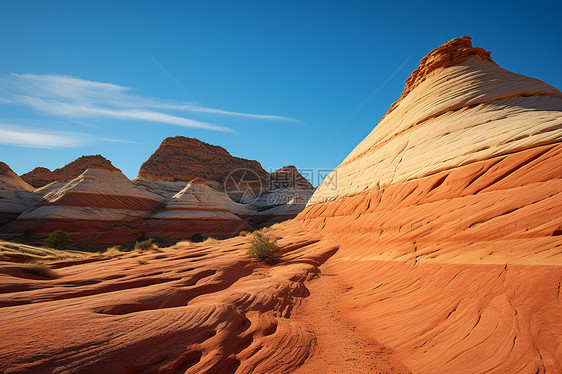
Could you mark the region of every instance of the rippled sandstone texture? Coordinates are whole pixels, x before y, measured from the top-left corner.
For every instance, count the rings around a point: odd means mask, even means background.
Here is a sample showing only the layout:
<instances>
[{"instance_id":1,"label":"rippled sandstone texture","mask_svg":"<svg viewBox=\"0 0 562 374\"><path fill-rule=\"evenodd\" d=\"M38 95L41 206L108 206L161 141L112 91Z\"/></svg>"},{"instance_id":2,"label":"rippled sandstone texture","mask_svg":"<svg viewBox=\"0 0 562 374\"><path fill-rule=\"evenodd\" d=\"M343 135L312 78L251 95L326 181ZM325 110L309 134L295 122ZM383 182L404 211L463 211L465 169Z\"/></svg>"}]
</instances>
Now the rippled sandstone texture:
<instances>
[{"instance_id":1,"label":"rippled sandstone texture","mask_svg":"<svg viewBox=\"0 0 562 374\"><path fill-rule=\"evenodd\" d=\"M316 276L319 267L337 248L333 245L318 244L321 236L286 231L279 243L285 254L285 262L275 267L264 266L245 254L251 237L239 237L217 243L181 244L155 252L125 253L116 256L94 255L85 259L71 259L53 264L54 278L45 278L26 272L29 265L6 262L0 255L0 335L10 339L0 339L0 371L7 373L59 372L99 373L271 373L289 373L302 364L314 349L315 336L303 321L292 317L293 310L309 294L304 282Z\"/></svg>"},{"instance_id":2,"label":"rippled sandstone texture","mask_svg":"<svg viewBox=\"0 0 562 374\"><path fill-rule=\"evenodd\" d=\"M222 183L229 173L240 168L250 169L256 173L263 181L267 180L268 175L258 161L239 158L233 156L223 148L205 143L197 139L180 136L165 138L160 146L140 168L138 177L161 181L190 181L198 177L211 181Z\"/></svg>"},{"instance_id":3,"label":"rippled sandstone texture","mask_svg":"<svg viewBox=\"0 0 562 374\"><path fill-rule=\"evenodd\" d=\"M21 175L21 178L33 187L38 188L45 186L50 183L58 180L69 181L79 176L89 168L101 168L109 170L118 170L111 163L111 162L100 155L93 155L89 156L82 156L61 168L51 171L47 168L41 167L37 167L27 173Z\"/></svg>"},{"instance_id":4,"label":"rippled sandstone texture","mask_svg":"<svg viewBox=\"0 0 562 374\"><path fill-rule=\"evenodd\" d=\"M348 290L336 305L346 319L388 348L414 373L529 373L562 371L562 313L560 292L562 277L562 93L544 82L509 72L491 61L488 52L471 47L470 38L464 37L446 43L429 54L410 78L401 97L367 137L350 154L336 170L338 185L336 190L320 185L306 209L293 222L314 230L321 230L342 246L327 263Z\"/></svg>"}]
</instances>

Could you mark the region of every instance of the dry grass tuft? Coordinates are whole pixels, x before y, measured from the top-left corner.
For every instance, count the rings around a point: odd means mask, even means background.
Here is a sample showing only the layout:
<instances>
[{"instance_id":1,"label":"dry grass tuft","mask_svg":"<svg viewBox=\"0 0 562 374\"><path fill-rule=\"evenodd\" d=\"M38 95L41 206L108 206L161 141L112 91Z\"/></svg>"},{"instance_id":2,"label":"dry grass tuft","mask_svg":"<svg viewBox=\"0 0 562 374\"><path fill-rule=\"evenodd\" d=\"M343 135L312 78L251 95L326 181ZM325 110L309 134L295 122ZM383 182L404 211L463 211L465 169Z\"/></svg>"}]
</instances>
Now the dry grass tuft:
<instances>
[{"instance_id":1,"label":"dry grass tuft","mask_svg":"<svg viewBox=\"0 0 562 374\"><path fill-rule=\"evenodd\" d=\"M221 242L217 239L212 237L208 237L203 243L204 244L215 244Z\"/></svg>"},{"instance_id":2,"label":"dry grass tuft","mask_svg":"<svg viewBox=\"0 0 562 374\"><path fill-rule=\"evenodd\" d=\"M53 279L58 277L58 276L48 265L36 263L34 264L29 265L29 267L23 269L24 272L40 277Z\"/></svg>"},{"instance_id":3,"label":"dry grass tuft","mask_svg":"<svg viewBox=\"0 0 562 374\"><path fill-rule=\"evenodd\" d=\"M125 254L125 250L120 246L114 246L107 248L103 253L103 255L110 256L116 256L120 255Z\"/></svg>"}]
</instances>

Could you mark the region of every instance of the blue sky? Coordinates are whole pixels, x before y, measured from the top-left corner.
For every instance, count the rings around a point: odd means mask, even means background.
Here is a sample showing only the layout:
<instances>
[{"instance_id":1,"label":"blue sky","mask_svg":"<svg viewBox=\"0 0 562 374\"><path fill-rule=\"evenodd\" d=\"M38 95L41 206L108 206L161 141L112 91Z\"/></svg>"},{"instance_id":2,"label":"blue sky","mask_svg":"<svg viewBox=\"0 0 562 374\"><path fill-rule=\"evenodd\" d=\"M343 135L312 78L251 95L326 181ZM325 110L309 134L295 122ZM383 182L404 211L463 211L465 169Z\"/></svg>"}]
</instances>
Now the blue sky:
<instances>
[{"instance_id":1,"label":"blue sky","mask_svg":"<svg viewBox=\"0 0 562 374\"><path fill-rule=\"evenodd\" d=\"M334 169L371 130L403 90L404 82L425 54L449 39L465 35L473 36L473 45L492 51L492 58L503 68L540 79L560 89L562 85L560 66L562 59L561 2L451 2L293 1L218 2L214 1L48 1L1 1L0 9L0 159L21 175L37 165L55 169L84 154L102 154L132 179L140 166L167 136L184 135L225 147L234 156L257 159L267 171L293 163L299 168Z\"/></svg>"}]
</instances>

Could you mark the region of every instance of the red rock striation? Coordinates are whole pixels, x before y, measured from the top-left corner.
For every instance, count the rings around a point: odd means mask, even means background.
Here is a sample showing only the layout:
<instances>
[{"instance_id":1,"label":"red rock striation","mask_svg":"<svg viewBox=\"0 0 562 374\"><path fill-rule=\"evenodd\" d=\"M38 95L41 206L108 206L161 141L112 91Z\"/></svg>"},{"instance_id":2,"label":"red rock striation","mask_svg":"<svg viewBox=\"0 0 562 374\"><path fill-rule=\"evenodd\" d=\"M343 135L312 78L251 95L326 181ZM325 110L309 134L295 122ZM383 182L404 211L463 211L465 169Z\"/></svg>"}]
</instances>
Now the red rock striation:
<instances>
[{"instance_id":1,"label":"red rock striation","mask_svg":"<svg viewBox=\"0 0 562 374\"><path fill-rule=\"evenodd\" d=\"M41 167L37 167L27 173L21 175L22 179L32 186L36 188L42 187L54 181L61 180L69 181L77 177L89 168L100 168L112 171L118 169L114 167L110 161L100 155L91 155L87 156L82 156L61 168L51 171L47 168Z\"/></svg>"},{"instance_id":2,"label":"red rock striation","mask_svg":"<svg viewBox=\"0 0 562 374\"><path fill-rule=\"evenodd\" d=\"M75 243L86 244L120 244L134 241L142 236L142 223L164 204L161 197L136 186L118 170L110 170L92 167L60 188L45 194L45 201L22 213L13 221L1 228L0 233L5 237L20 235L28 230L33 234L34 238L40 238L48 235L56 230L63 230L69 233Z\"/></svg>"},{"instance_id":3,"label":"red rock striation","mask_svg":"<svg viewBox=\"0 0 562 374\"><path fill-rule=\"evenodd\" d=\"M488 53L471 47L468 37L446 43L429 54L409 80L403 95L367 138L359 144L337 169L338 188L333 191L320 186L307 207L292 224L305 230L318 230L339 243L340 249L326 264L347 290L335 305L343 318L392 351L414 373L537 372L557 373L562 371L562 320L561 298L562 262L562 93L542 82L506 71L490 61Z\"/></svg>"},{"instance_id":4,"label":"red rock striation","mask_svg":"<svg viewBox=\"0 0 562 374\"><path fill-rule=\"evenodd\" d=\"M153 237L176 239L186 239L197 233L219 237L230 236L244 230L251 230L252 228L245 220L254 212L247 206L233 202L224 191L215 189L203 178L196 178L190 182L168 202L165 208L153 215L145 224L145 229L148 236Z\"/></svg>"},{"instance_id":5,"label":"red rock striation","mask_svg":"<svg viewBox=\"0 0 562 374\"><path fill-rule=\"evenodd\" d=\"M232 156L228 151L221 147L208 144L197 139L180 136L165 138L158 148L140 168L138 176L157 181L190 181L197 177L201 177L211 181L216 181L222 183L231 171L241 168L253 170L263 181L267 180L268 175L258 162L254 160L248 160Z\"/></svg>"},{"instance_id":6,"label":"red rock striation","mask_svg":"<svg viewBox=\"0 0 562 374\"><path fill-rule=\"evenodd\" d=\"M32 193L34 189L20 178L7 164L0 162L0 226L1 226L15 219L21 213L33 205L39 202L42 199Z\"/></svg>"}]
</instances>

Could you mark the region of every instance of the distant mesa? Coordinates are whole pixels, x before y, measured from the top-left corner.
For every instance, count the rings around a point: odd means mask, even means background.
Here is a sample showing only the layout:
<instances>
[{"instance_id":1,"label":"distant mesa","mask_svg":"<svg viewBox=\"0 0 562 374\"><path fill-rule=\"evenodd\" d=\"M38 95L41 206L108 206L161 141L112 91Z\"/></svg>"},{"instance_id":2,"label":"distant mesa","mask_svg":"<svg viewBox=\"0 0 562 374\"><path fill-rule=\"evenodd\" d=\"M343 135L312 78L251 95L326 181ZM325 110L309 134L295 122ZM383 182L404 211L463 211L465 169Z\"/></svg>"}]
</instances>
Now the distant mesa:
<instances>
[{"instance_id":1,"label":"distant mesa","mask_svg":"<svg viewBox=\"0 0 562 374\"><path fill-rule=\"evenodd\" d=\"M68 181L77 177L89 168L99 168L112 171L119 170L114 167L110 161L100 155L90 155L88 156L82 156L61 168L51 171L47 168L43 167L37 167L27 173L21 175L21 178L33 187L38 188L45 186L52 182L62 180Z\"/></svg>"},{"instance_id":2,"label":"distant mesa","mask_svg":"<svg viewBox=\"0 0 562 374\"><path fill-rule=\"evenodd\" d=\"M288 165L271 173L269 177L268 186L270 189L283 188L306 189L312 190L314 188L308 180L302 176L294 165Z\"/></svg>"},{"instance_id":3,"label":"distant mesa","mask_svg":"<svg viewBox=\"0 0 562 374\"><path fill-rule=\"evenodd\" d=\"M181 136L165 138L158 148L140 168L138 177L159 181L190 181L197 177L201 177L207 180L222 183L231 171L242 168L251 169L264 181L268 179L268 175L259 162L254 160L249 160L232 156L228 151L222 147L208 144L197 139Z\"/></svg>"}]
</instances>

